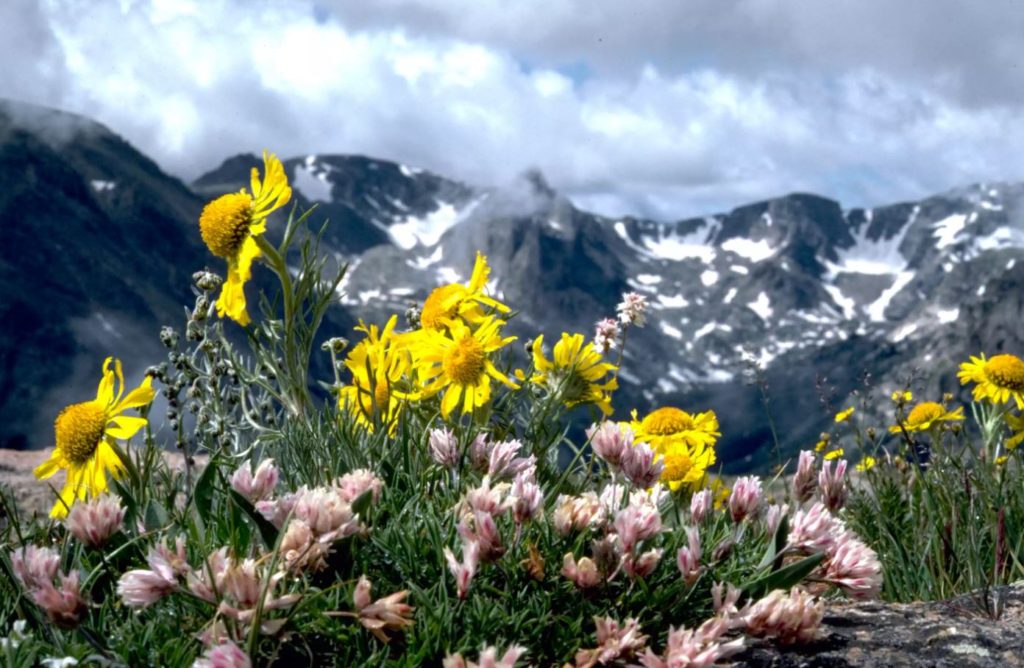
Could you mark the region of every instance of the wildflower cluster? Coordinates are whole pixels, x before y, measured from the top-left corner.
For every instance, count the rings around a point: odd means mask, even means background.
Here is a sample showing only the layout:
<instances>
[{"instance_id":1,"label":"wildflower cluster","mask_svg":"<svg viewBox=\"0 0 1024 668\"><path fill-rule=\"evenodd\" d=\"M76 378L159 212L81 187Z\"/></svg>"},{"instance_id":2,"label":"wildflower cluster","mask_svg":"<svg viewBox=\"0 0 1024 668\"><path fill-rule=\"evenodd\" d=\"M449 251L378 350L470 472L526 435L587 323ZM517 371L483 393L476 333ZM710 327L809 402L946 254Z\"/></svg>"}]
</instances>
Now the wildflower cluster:
<instances>
[{"instance_id":1,"label":"wildflower cluster","mask_svg":"<svg viewBox=\"0 0 1024 668\"><path fill-rule=\"evenodd\" d=\"M845 519L850 491L846 460L818 462L816 453L802 452L788 500L776 502L756 475L737 478L730 491L714 470L721 427L714 412L663 406L643 415L613 406L627 333L647 320L645 297L626 293L614 319L602 320L592 342L580 333L563 332L547 350L544 335L532 332L526 358L512 345L512 308L489 290L491 267L478 252L468 282L440 286L428 295L407 327L395 315L382 324L359 322L352 347L336 333L322 345L333 363L334 382L310 383L310 354L344 269L328 281L305 217L290 215L277 248L266 240L270 214L290 201L287 174L275 156L264 155L263 178L254 170L251 188L216 199L203 210L198 231L213 254L227 260L227 279L199 271L183 338L169 328L160 333L170 356L126 395L120 362L107 360L95 400L68 407L55 422L57 447L36 474L69 473L49 523L17 524L2 535L2 614L31 623L38 646L118 664L196 666L442 664L448 666L576 665L705 666L730 657L754 640L789 644L814 639L828 596L871 597L881 590L880 562ZM183 472L164 459L149 428L148 406L156 394L162 384L170 426L186 463ZM244 290L258 261L278 277L280 295L259 300L262 318L250 313ZM246 328L249 352L241 352L214 313ZM570 423L588 414L591 427L578 436ZM146 427L141 445L122 445Z\"/></svg>"}]
</instances>

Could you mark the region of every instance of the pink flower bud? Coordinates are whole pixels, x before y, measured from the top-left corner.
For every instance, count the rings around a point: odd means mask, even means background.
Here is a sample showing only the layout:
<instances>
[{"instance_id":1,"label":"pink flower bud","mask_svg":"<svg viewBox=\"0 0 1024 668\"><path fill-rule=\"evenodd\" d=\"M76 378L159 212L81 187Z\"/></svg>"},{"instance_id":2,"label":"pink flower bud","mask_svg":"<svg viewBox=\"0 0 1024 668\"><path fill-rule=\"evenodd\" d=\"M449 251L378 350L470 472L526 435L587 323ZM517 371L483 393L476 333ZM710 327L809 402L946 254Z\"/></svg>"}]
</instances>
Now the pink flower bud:
<instances>
[{"instance_id":1,"label":"pink flower bud","mask_svg":"<svg viewBox=\"0 0 1024 668\"><path fill-rule=\"evenodd\" d=\"M700 575L701 571L701 548L699 532L696 528L687 528L688 546L680 548L677 554L677 565L685 581L688 585L692 585Z\"/></svg>"},{"instance_id":2,"label":"pink flower bud","mask_svg":"<svg viewBox=\"0 0 1024 668\"><path fill-rule=\"evenodd\" d=\"M272 496L279 478L279 472L271 459L264 459L258 466L254 474L250 472L250 461L246 459L232 475L230 483L235 491L253 503L266 500Z\"/></svg>"},{"instance_id":3,"label":"pink flower bud","mask_svg":"<svg viewBox=\"0 0 1024 668\"><path fill-rule=\"evenodd\" d=\"M60 586L56 587L50 582L44 582L31 592L32 600L45 611L50 620L60 628L69 629L77 627L84 618L87 612L87 605L80 593L79 574L76 570L68 574L59 574Z\"/></svg>"},{"instance_id":4,"label":"pink flower bud","mask_svg":"<svg viewBox=\"0 0 1024 668\"><path fill-rule=\"evenodd\" d=\"M201 659L197 659L193 664L193 668L251 668L252 664L250 659L246 653L231 641L225 639L222 643L208 649Z\"/></svg>"},{"instance_id":5,"label":"pink flower bud","mask_svg":"<svg viewBox=\"0 0 1024 668\"><path fill-rule=\"evenodd\" d=\"M460 455L458 440L452 431L446 428L429 430L429 445L431 455L435 462L441 466L446 468L453 469L458 467Z\"/></svg>"},{"instance_id":6,"label":"pink flower bud","mask_svg":"<svg viewBox=\"0 0 1024 668\"><path fill-rule=\"evenodd\" d=\"M590 440L591 446L595 454L606 461L614 469L618 469L625 448L632 448L634 435L631 429L627 426L606 420L599 425L593 425L585 431Z\"/></svg>"},{"instance_id":7,"label":"pink flower bud","mask_svg":"<svg viewBox=\"0 0 1024 668\"><path fill-rule=\"evenodd\" d=\"M833 461L824 461L818 480L821 500L832 512L836 512L844 506L847 496L845 475L847 468L847 460L841 460L837 463L834 475L831 469Z\"/></svg>"},{"instance_id":8,"label":"pink flower bud","mask_svg":"<svg viewBox=\"0 0 1024 668\"><path fill-rule=\"evenodd\" d=\"M646 504L630 505L617 513L613 525L622 542L624 551L628 553L633 551L639 543L652 537L661 531L662 526L660 514L657 507Z\"/></svg>"},{"instance_id":9,"label":"pink flower bud","mask_svg":"<svg viewBox=\"0 0 1024 668\"><path fill-rule=\"evenodd\" d=\"M642 327L645 323L645 315L647 307L647 301L646 297L636 292L630 292L623 295L623 300L617 307L620 322L624 324L630 324Z\"/></svg>"},{"instance_id":10,"label":"pink flower bud","mask_svg":"<svg viewBox=\"0 0 1024 668\"><path fill-rule=\"evenodd\" d=\"M653 572L659 563L664 551L660 547L646 551L635 559L631 553L627 553L623 558L623 569L627 576L632 579L649 577Z\"/></svg>"},{"instance_id":11,"label":"pink flower bud","mask_svg":"<svg viewBox=\"0 0 1024 668\"><path fill-rule=\"evenodd\" d=\"M368 469L357 469L343 475L332 484L338 491L342 500L350 504L354 502L366 492L372 492L371 498L374 503L378 502L382 493L383 481Z\"/></svg>"},{"instance_id":12,"label":"pink flower bud","mask_svg":"<svg viewBox=\"0 0 1024 668\"><path fill-rule=\"evenodd\" d=\"M792 494L794 501L798 504L802 504L813 496L817 488L817 473L815 467L815 452L808 450L800 451L797 470L792 481Z\"/></svg>"},{"instance_id":13,"label":"pink flower bud","mask_svg":"<svg viewBox=\"0 0 1024 668\"><path fill-rule=\"evenodd\" d=\"M578 562L574 559L574 555L570 552L565 554L563 558L563 566L561 572L563 576L572 581L581 589L586 589L594 587L601 582L601 576L594 561L587 557L582 557Z\"/></svg>"},{"instance_id":14,"label":"pink flower bud","mask_svg":"<svg viewBox=\"0 0 1024 668\"><path fill-rule=\"evenodd\" d=\"M34 545L29 545L19 550L15 550L10 555L13 569L16 576L27 591L40 587L45 583L51 583L56 575L60 564L60 557L58 552L48 547L38 547Z\"/></svg>"},{"instance_id":15,"label":"pink flower bud","mask_svg":"<svg viewBox=\"0 0 1024 668\"><path fill-rule=\"evenodd\" d=\"M690 506L691 518L694 524L701 524L713 507L713 495L711 490L704 489L693 494Z\"/></svg>"},{"instance_id":16,"label":"pink flower bud","mask_svg":"<svg viewBox=\"0 0 1024 668\"><path fill-rule=\"evenodd\" d=\"M594 347L603 354L607 354L610 350L614 348L620 335L620 329L617 321L611 318L607 318L597 322L594 340Z\"/></svg>"},{"instance_id":17,"label":"pink flower bud","mask_svg":"<svg viewBox=\"0 0 1024 668\"><path fill-rule=\"evenodd\" d=\"M115 495L105 494L91 499L87 502L74 504L67 517L65 523L68 530L73 536L85 545L95 548L104 545L110 537L122 529L124 517L126 510Z\"/></svg>"},{"instance_id":18,"label":"pink flower bud","mask_svg":"<svg viewBox=\"0 0 1024 668\"><path fill-rule=\"evenodd\" d=\"M755 476L742 476L736 480L728 501L731 516L734 522L738 523L758 510L762 499L762 489L760 477Z\"/></svg>"},{"instance_id":19,"label":"pink flower bud","mask_svg":"<svg viewBox=\"0 0 1024 668\"><path fill-rule=\"evenodd\" d=\"M827 555L823 578L842 588L851 598L860 599L876 598L879 594L882 584L882 569L876 553L850 531L846 530L839 535Z\"/></svg>"},{"instance_id":20,"label":"pink flower bud","mask_svg":"<svg viewBox=\"0 0 1024 668\"><path fill-rule=\"evenodd\" d=\"M775 590L755 603L741 615L746 627L745 631L749 636L775 639L781 644L785 645L810 642L814 640L823 617L824 605L805 591L795 588L788 593L782 590Z\"/></svg>"},{"instance_id":21,"label":"pink flower bud","mask_svg":"<svg viewBox=\"0 0 1024 668\"><path fill-rule=\"evenodd\" d=\"M657 458L656 454L648 443L639 443L630 448L623 448L620 460L620 470L633 485L640 489L647 489L656 483L664 470L664 464L662 458Z\"/></svg>"},{"instance_id":22,"label":"pink flower bud","mask_svg":"<svg viewBox=\"0 0 1024 668\"><path fill-rule=\"evenodd\" d=\"M445 548L444 552L450 571L455 579L459 598L465 600L470 584L476 573L479 561L479 545L474 541L464 541L462 547L462 562L458 562L450 549Z\"/></svg>"}]
</instances>

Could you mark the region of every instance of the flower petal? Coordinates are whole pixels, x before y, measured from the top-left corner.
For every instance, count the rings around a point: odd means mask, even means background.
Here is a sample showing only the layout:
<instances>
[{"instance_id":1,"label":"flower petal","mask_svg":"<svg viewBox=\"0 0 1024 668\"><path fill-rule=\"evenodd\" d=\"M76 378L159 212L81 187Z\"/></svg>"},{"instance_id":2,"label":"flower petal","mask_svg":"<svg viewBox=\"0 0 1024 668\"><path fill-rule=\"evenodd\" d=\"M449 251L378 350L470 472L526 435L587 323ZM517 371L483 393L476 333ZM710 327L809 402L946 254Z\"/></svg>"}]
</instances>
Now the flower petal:
<instances>
[{"instance_id":1,"label":"flower petal","mask_svg":"<svg viewBox=\"0 0 1024 668\"><path fill-rule=\"evenodd\" d=\"M152 387L152 377L146 376L141 385L128 393L117 405L111 413L118 414L129 408L134 408L150 404L155 397L156 392Z\"/></svg>"},{"instance_id":2,"label":"flower petal","mask_svg":"<svg viewBox=\"0 0 1024 668\"><path fill-rule=\"evenodd\" d=\"M129 439L137 433L140 429L146 425L148 419L141 417L119 415L112 418L111 422L115 425L107 428L105 432L108 436L116 439L125 440Z\"/></svg>"},{"instance_id":3,"label":"flower petal","mask_svg":"<svg viewBox=\"0 0 1024 668\"><path fill-rule=\"evenodd\" d=\"M63 460L59 450L54 449L49 458L36 467L33 472L34 476L38 479L45 479L50 477L58 470L63 467Z\"/></svg>"}]
</instances>

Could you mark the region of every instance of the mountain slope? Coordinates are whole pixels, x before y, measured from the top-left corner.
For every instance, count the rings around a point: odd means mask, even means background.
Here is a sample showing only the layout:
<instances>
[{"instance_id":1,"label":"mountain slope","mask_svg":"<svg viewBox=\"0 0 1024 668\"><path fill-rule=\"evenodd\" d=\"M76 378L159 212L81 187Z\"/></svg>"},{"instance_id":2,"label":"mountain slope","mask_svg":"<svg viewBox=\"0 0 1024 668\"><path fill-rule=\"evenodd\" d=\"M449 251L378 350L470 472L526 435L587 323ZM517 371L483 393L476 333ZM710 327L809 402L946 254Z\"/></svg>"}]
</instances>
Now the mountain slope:
<instances>
[{"instance_id":1,"label":"mountain slope","mask_svg":"<svg viewBox=\"0 0 1024 668\"><path fill-rule=\"evenodd\" d=\"M3 252L0 256L0 316L5 324L0 340L0 445L9 447L42 446L52 442L52 420L65 404L89 398L95 387L103 358L111 354L123 358L134 381L140 379L145 366L159 360L163 353L156 335L161 324L179 322L182 304L190 300L189 275L206 262L206 254L193 228L202 204L196 195L104 127L76 116L6 101L0 105L0 217L4 222Z\"/></svg>"}]
</instances>

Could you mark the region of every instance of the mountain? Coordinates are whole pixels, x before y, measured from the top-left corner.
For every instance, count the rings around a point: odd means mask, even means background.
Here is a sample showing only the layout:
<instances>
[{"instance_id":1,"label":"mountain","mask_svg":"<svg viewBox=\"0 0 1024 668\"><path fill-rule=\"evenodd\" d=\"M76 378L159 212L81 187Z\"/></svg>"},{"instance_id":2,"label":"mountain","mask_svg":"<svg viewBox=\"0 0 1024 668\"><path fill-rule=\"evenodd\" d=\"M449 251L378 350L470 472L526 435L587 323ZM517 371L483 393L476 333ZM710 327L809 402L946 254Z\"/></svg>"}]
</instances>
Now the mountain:
<instances>
[{"instance_id":1,"label":"mountain","mask_svg":"<svg viewBox=\"0 0 1024 668\"><path fill-rule=\"evenodd\" d=\"M4 323L0 344L0 445L7 447L42 446L52 444L52 421L63 406L93 397L103 358L111 354L123 358L132 381L140 381L145 366L160 360L164 353L156 335L161 325L181 322L183 304L191 302L190 274L206 263L206 252L194 228L202 203L198 196L104 126L75 115L5 100L0 107L0 218L4 221L3 248L0 258L0 318Z\"/></svg>"},{"instance_id":2,"label":"mountain","mask_svg":"<svg viewBox=\"0 0 1024 668\"><path fill-rule=\"evenodd\" d=\"M592 334L596 320L611 315L624 290L644 293L651 304L647 326L630 332L616 401L617 419L667 403L691 410L715 409L722 423L721 460L729 472L762 469L817 440L819 431L833 429L832 413L870 394L874 425L887 425L886 396L911 378L918 397L936 399L945 391L963 394L953 372L969 353L1021 352L1022 285L1024 281L1024 184L985 184L965 187L919 201L868 209L845 209L833 200L810 194L793 194L707 216L663 222L633 218L608 218L578 209L534 171L499 187L470 186L417 168L367 157L313 154L284 160L300 209L315 205L314 225L326 220L324 250L351 266L323 335L348 335L356 317L379 322L422 301L436 284L467 279L477 249L489 256L493 291L518 311L511 327L523 341L543 331L549 341L564 330ZM104 127L82 118L27 105L0 104L0 209L7 224L0 264L0 308L6 317L0 345L0 445L48 445L57 410L92 393L99 360L110 353L123 357L135 375L164 356L156 335L160 325L180 323L182 304L190 303L189 275L203 265L221 266L203 247L195 223L204 201L246 185L257 155L236 155L188 186L175 179ZM782 450L775 454L773 428Z\"/></svg>"}]
</instances>

